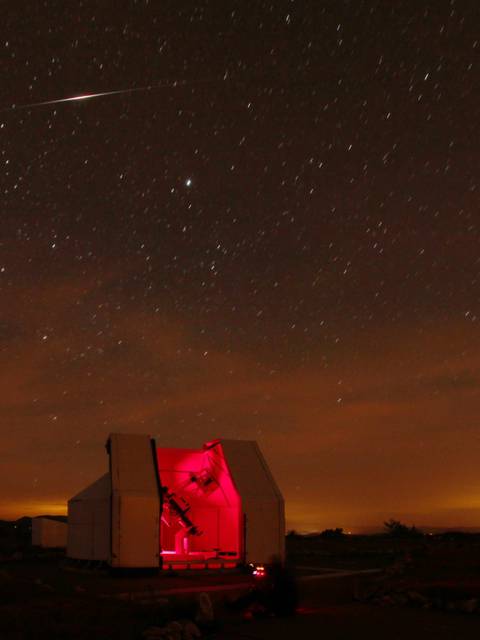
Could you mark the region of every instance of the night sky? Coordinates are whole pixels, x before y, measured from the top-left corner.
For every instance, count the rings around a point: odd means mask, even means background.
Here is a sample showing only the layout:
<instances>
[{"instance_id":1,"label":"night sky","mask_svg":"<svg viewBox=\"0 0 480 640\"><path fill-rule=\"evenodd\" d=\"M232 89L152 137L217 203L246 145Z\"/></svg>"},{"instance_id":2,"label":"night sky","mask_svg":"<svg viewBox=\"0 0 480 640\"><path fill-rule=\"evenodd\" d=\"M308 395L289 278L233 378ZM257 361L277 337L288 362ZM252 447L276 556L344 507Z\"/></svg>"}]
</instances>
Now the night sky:
<instances>
[{"instance_id":1,"label":"night sky","mask_svg":"<svg viewBox=\"0 0 480 640\"><path fill-rule=\"evenodd\" d=\"M480 335L480 161L480 9L477 1L249 1L8 2L2 7L0 120L1 212L0 249L0 517L64 512L65 501L106 469L105 440L111 431L150 433L163 445L196 446L215 437L257 439L286 498L288 526L301 530L378 525L391 516L419 525L480 526ZM27 106L80 95L123 90L127 91L73 102Z\"/></svg>"}]
</instances>

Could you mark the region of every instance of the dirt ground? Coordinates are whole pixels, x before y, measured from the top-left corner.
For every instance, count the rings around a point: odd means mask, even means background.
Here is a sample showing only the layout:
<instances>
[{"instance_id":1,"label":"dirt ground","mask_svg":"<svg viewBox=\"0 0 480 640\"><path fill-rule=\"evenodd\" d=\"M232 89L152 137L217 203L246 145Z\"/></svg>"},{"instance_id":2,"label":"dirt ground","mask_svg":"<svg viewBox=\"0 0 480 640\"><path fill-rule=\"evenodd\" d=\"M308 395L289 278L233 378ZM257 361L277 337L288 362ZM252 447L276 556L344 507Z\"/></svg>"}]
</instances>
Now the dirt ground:
<instances>
[{"instance_id":1,"label":"dirt ground","mask_svg":"<svg viewBox=\"0 0 480 640\"><path fill-rule=\"evenodd\" d=\"M384 607L354 602L354 594L376 578L367 574L331 576L332 574L306 574L299 578L300 606L298 615L293 618L278 619L269 618L246 621L241 615L229 613L224 607L225 601L238 593L227 588L246 580L241 576L208 577L201 580L197 576L168 579L163 577L150 584L150 590L159 585L164 592L170 589L194 589L222 587L228 589L210 592L218 616L218 627L208 636L214 640L226 640L230 638L270 639L315 638L327 637L332 640L363 638L387 640L404 639L466 640L479 633L480 621L478 615L465 615L401 607ZM56 639L91 640L107 638L134 640L141 638L143 630L150 625L161 626L169 619L191 617L194 593L168 595L168 606L164 598L158 597L159 602L141 602L131 599L99 597L99 592L89 592L87 588L91 578L80 581L62 575L62 581L69 581L74 590L69 592L44 590L46 585L58 590L58 583L54 586L47 582L33 583L30 590L10 594L0 605L0 637L4 640L37 640ZM120 581L122 589L114 594L122 596L130 590L142 594L147 593L145 578ZM102 583L105 591L109 579Z\"/></svg>"},{"instance_id":2,"label":"dirt ground","mask_svg":"<svg viewBox=\"0 0 480 640\"><path fill-rule=\"evenodd\" d=\"M296 569L301 604L295 618L245 620L241 614L231 612L227 603L251 587L253 578L245 573L206 574L112 577L103 571L79 570L68 566L61 555L29 555L3 562L0 566L0 640L94 640L98 639L139 640L147 626L161 626L172 619L193 618L199 591L209 591L217 616L216 627L206 636L216 640L241 638L262 639L328 638L332 640L363 638L388 640L403 639L467 640L480 630L480 614L426 610L420 606L386 606L358 601L359 594L367 593L379 583L421 590L439 584L450 593L465 591L475 598L480 597L480 546L478 538L409 542L378 539L331 541L289 541L289 559Z\"/></svg>"},{"instance_id":3,"label":"dirt ground","mask_svg":"<svg viewBox=\"0 0 480 640\"><path fill-rule=\"evenodd\" d=\"M403 607L382 607L354 602L353 596L363 578L351 576L340 578L330 578L316 582L300 583L301 593L301 605L298 615L293 618L277 619L272 618L250 621L229 620L216 636L214 640L234 640L241 638L252 640L282 640L303 639L353 640L367 638L371 640L468 640L478 636L480 628L480 617Z\"/></svg>"},{"instance_id":4,"label":"dirt ground","mask_svg":"<svg viewBox=\"0 0 480 640\"><path fill-rule=\"evenodd\" d=\"M367 638L371 640L421 640L465 640L477 637L480 625L478 619L454 617L444 613L417 610L395 609L384 609L351 603L343 605L320 605L312 611L301 614L292 619L281 620L277 619L230 624L214 637L218 640L223 640L239 638L247 638L251 640L280 640L328 638L330 640L351 640Z\"/></svg>"}]
</instances>

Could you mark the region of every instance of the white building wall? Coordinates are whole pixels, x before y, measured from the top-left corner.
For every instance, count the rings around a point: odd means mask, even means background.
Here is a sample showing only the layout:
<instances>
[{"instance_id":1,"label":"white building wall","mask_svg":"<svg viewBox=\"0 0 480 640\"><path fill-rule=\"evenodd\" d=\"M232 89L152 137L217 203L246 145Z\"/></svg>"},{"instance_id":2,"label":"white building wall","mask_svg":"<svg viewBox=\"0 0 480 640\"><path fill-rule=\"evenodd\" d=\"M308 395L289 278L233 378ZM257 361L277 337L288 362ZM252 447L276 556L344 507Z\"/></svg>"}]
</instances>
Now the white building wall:
<instances>
[{"instance_id":1,"label":"white building wall","mask_svg":"<svg viewBox=\"0 0 480 640\"><path fill-rule=\"evenodd\" d=\"M160 498L155 459L156 451L149 436L126 434L112 434L109 441L112 488L112 506L111 563L112 567L155 568L160 566Z\"/></svg>"},{"instance_id":2,"label":"white building wall","mask_svg":"<svg viewBox=\"0 0 480 640\"><path fill-rule=\"evenodd\" d=\"M256 442L254 441L221 440L227 463L242 501L242 507L245 517L245 562L250 563L267 563L276 558L284 561L285 551L285 526L284 501L281 493Z\"/></svg>"},{"instance_id":3,"label":"white building wall","mask_svg":"<svg viewBox=\"0 0 480 640\"><path fill-rule=\"evenodd\" d=\"M111 502L111 487L110 474L108 473L68 501L68 533L67 556L74 559L110 562L110 524Z\"/></svg>"},{"instance_id":4,"label":"white building wall","mask_svg":"<svg viewBox=\"0 0 480 640\"><path fill-rule=\"evenodd\" d=\"M35 546L39 546L45 548L65 548L67 545L67 523L61 521L53 520L49 518L38 517L32 519L32 544Z\"/></svg>"}]
</instances>

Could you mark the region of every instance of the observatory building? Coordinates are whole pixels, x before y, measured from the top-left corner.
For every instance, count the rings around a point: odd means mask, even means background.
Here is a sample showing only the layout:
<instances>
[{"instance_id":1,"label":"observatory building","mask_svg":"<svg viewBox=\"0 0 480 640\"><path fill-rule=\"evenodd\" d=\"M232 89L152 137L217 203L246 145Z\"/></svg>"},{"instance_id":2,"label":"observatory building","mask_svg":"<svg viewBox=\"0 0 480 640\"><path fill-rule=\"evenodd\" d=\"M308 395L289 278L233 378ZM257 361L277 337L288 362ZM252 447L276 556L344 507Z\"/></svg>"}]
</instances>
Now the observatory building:
<instances>
[{"instance_id":1,"label":"observatory building","mask_svg":"<svg viewBox=\"0 0 480 640\"><path fill-rule=\"evenodd\" d=\"M227 568L246 563L267 563L274 557L283 559L285 528L283 498L255 441L217 440L204 444L201 449L159 448L153 439L145 435L111 434L107 442L110 466L107 473L68 501L68 533L67 556L73 559L103 562L117 568Z\"/></svg>"},{"instance_id":2,"label":"observatory building","mask_svg":"<svg viewBox=\"0 0 480 640\"><path fill-rule=\"evenodd\" d=\"M65 548L67 544L67 519L63 516L37 516L32 519L32 545L45 548Z\"/></svg>"}]
</instances>

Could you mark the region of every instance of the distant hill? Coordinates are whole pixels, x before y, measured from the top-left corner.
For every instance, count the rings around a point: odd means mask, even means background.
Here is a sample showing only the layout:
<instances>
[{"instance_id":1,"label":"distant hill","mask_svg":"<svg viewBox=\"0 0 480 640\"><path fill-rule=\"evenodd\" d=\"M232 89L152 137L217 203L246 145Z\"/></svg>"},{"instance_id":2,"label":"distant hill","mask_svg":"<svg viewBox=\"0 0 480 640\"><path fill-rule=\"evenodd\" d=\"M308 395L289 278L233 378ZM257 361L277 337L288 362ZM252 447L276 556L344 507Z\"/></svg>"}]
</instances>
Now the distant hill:
<instances>
[{"instance_id":1,"label":"distant hill","mask_svg":"<svg viewBox=\"0 0 480 640\"><path fill-rule=\"evenodd\" d=\"M415 525L417 529L426 534L431 534L435 535L447 533L455 533L476 534L480 534L480 527L467 527L463 526L457 527L431 527L419 525ZM351 530L343 530L344 534L359 535L378 535L386 533L385 528L380 526L378 527L356 527ZM295 531L295 534L307 538L315 538L320 536L324 531L311 531L307 532L303 531Z\"/></svg>"},{"instance_id":2,"label":"distant hill","mask_svg":"<svg viewBox=\"0 0 480 640\"><path fill-rule=\"evenodd\" d=\"M54 521L67 523L69 521L68 520L67 516L57 515L42 515L40 516L36 516L36 517L50 520L54 520Z\"/></svg>"},{"instance_id":3,"label":"distant hill","mask_svg":"<svg viewBox=\"0 0 480 640\"><path fill-rule=\"evenodd\" d=\"M25 516L15 520L0 520L0 529L19 528L21 529L26 528L31 528L31 524L32 518Z\"/></svg>"},{"instance_id":4,"label":"distant hill","mask_svg":"<svg viewBox=\"0 0 480 640\"><path fill-rule=\"evenodd\" d=\"M31 517L23 517L13 521L0 520L0 554L4 553L8 554L17 551L27 549L31 544Z\"/></svg>"}]
</instances>

